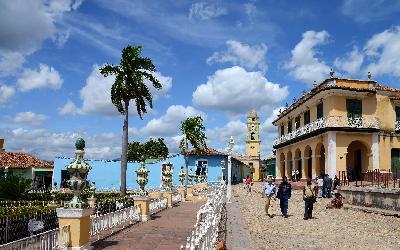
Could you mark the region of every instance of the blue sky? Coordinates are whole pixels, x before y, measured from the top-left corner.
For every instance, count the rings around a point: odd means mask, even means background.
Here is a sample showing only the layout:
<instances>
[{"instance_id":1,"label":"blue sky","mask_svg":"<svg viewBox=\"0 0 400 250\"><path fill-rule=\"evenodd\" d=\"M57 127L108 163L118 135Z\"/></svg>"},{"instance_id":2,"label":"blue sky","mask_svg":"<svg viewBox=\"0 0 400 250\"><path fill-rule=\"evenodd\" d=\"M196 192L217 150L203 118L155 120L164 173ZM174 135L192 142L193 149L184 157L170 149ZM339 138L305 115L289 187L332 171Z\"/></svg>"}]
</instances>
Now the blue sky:
<instances>
[{"instance_id":1,"label":"blue sky","mask_svg":"<svg viewBox=\"0 0 400 250\"><path fill-rule=\"evenodd\" d=\"M271 154L272 141L276 136L276 130L271 123L278 109L311 87L315 80L319 82L327 77L331 66L338 77L365 79L369 70L380 84L398 87L400 72L400 29L399 22L400 2L380 0L314 1L163 1L96 0L34 0L8 0L0 2L0 136L6 139L6 151L24 151L46 159L73 155L73 143L76 138L83 137L87 140L87 157L99 159L119 158L120 153L122 118L110 102L109 93L113 79L101 77L97 68L106 63L119 63L121 49L128 44L144 46L143 55L151 57L157 68L156 76L165 87L160 91L153 90L155 107L141 121L133 111L130 117L130 140L146 140L150 137L165 137L171 152L176 152L180 137L179 124L185 117L201 114L205 120L210 146L224 151L229 137L233 135L237 143L235 151L243 154L246 129L244 121L246 114L254 108L261 116L262 157Z\"/></svg>"}]
</instances>

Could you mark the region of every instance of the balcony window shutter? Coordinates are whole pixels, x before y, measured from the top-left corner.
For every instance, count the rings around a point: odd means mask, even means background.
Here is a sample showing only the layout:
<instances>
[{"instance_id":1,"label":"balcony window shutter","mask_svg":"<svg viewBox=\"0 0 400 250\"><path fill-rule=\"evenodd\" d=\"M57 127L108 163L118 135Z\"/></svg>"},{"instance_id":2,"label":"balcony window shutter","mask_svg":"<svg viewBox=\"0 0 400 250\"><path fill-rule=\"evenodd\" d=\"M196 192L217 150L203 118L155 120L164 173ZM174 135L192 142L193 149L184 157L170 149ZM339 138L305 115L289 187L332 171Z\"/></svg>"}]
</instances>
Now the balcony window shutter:
<instances>
[{"instance_id":1,"label":"balcony window shutter","mask_svg":"<svg viewBox=\"0 0 400 250\"><path fill-rule=\"evenodd\" d=\"M346 103L347 108L347 112L348 118L361 118L362 116L362 104L361 100L347 100Z\"/></svg>"},{"instance_id":2,"label":"balcony window shutter","mask_svg":"<svg viewBox=\"0 0 400 250\"><path fill-rule=\"evenodd\" d=\"M306 125L310 123L310 111L309 110L305 112L304 115L304 125Z\"/></svg>"},{"instance_id":3,"label":"balcony window shutter","mask_svg":"<svg viewBox=\"0 0 400 250\"><path fill-rule=\"evenodd\" d=\"M400 121L400 107L396 106L395 108L396 116L396 121Z\"/></svg>"},{"instance_id":4,"label":"balcony window shutter","mask_svg":"<svg viewBox=\"0 0 400 250\"><path fill-rule=\"evenodd\" d=\"M317 119L319 119L323 117L324 116L323 111L323 103L321 103L317 105Z\"/></svg>"}]
</instances>

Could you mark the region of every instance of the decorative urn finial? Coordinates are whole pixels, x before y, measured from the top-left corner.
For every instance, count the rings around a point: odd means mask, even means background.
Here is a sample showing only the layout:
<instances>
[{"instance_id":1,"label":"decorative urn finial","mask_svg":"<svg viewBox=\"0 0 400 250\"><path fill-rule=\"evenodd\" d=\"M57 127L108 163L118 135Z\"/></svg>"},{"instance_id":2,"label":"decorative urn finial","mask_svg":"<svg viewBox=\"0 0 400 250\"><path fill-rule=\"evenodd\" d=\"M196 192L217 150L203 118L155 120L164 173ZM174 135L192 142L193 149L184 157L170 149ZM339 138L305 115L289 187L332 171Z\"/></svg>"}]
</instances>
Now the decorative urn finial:
<instances>
[{"instance_id":1,"label":"decorative urn finial","mask_svg":"<svg viewBox=\"0 0 400 250\"><path fill-rule=\"evenodd\" d=\"M72 162L68 164L67 169L69 171L71 178L67 182L68 185L74 196L71 201L65 204L65 208L83 208L87 207L87 203L83 201L80 197L80 195L84 188L88 185L87 178L88 173L91 169L90 165L86 163L83 157L84 155L85 142L83 138L79 138L75 143L76 149L75 154L75 158Z\"/></svg>"},{"instance_id":2,"label":"decorative urn finial","mask_svg":"<svg viewBox=\"0 0 400 250\"><path fill-rule=\"evenodd\" d=\"M146 196L148 195L148 193L145 189L145 186L148 182L148 175L150 171L146 168L145 163L143 160L139 169L135 171L137 174L137 182L140 188L140 190L139 195Z\"/></svg>"},{"instance_id":3,"label":"decorative urn finial","mask_svg":"<svg viewBox=\"0 0 400 250\"><path fill-rule=\"evenodd\" d=\"M181 184L182 187L184 185L185 175L184 168L182 165L179 173L179 180Z\"/></svg>"}]
</instances>

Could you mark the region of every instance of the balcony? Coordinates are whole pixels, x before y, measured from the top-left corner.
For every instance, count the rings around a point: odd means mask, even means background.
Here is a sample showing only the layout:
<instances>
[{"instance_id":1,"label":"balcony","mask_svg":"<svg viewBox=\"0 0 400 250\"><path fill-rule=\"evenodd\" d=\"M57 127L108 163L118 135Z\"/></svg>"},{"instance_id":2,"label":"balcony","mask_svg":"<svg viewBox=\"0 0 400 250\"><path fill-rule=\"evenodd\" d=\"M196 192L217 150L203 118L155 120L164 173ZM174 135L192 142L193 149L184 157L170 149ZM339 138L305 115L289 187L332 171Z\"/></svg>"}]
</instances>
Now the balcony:
<instances>
[{"instance_id":1,"label":"balcony","mask_svg":"<svg viewBox=\"0 0 400 250\"><path fill-rule=\"evenodd\" d=\"M400 121L396 121L395 124L395 131L399 131L400 129Z\"/></svg>"},{"instance_id":2,"label":"balcony","mask_svg":"<svg viewBox=\"0 0 400 250\"><path fill-rule=\"evenodd\" d=\"M282 136L278 138L274 141L273 146L275 146L289 141L299 137L321 129L328 128L351 128L374 129L379 129L379 122L378 118L374 117L368 117L364 116L359 118L349 118L346 116L327 116L321 118L302 127L292 132ZM399 127L400 129L400 123L396 123L396 128Z\"/></svg>"}]
</instances>

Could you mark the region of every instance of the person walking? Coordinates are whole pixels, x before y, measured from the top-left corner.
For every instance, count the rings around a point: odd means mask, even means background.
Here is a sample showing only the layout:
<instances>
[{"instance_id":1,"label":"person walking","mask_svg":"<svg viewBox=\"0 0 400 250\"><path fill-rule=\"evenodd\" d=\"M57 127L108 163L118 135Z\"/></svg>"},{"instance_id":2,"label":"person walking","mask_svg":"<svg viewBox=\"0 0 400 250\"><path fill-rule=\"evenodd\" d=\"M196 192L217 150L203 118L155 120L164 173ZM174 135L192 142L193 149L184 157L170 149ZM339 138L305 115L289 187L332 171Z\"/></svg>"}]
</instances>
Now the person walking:
<instances>
[{"instance_id":1,"label":"person walking","mask_svg":"<svg viewBox=\"0 0 400 250\"><path fill-rule=\"evenodd\" d=\"M326 184L326 197L328 198L332 198L332 178L329 177L329 175L325 175L327 176L326 179L327 177Z\"/></svg>"},{"instance_id":2,"label":"person walking","mask_svg":"<svg viewBox=\"0 0 400 250\"><path fill-rule=\"evenodd\" d=\"M251 193L251 177L250 179L249 175L247 175L245 182L246 191L249 193L250 191Z\"/></svg>"},{"instance_id":3,"label":"person walking","mask_svg":"<svg viewBox=\"0 0 400 250\"><path fill-rule=\"evenodd\" d=\"M316 201L315 187L312 187L312 183L310 179L307 179L307 184L303 189L303 199L305 203L304 221L312 218L313 205Z\"/></svg>"},{"instance_id":4,"label":"person walking","mask_svg":"<svg viewBox=\"0 0 400 250\"><path fill-rule=\"evenodd\" d=\"M269 214L269 209L272 204L272 200L275 200L275 191L276 193L275 183L273 183L273 181L271 177L269 177L263 187L263 193L266 199L265 206L265 211L268 217L272 218L273 214Z\"/></svg>"},{"instance_id":5,"label":"person walking","mask_svg":"<svg viewBox=\"0 0 400 250\"><path fill-rule=\"evenodd\" d=\"M280 204L281 212L283 217L288 218L288 201L291 197L291 185L292 184L288 183L287 178L288 177L284 176L282 177L282 181L278 187L277 198L280 199Z\"/></svg>"},{"instance_id":6,"label":"person walking","mask_svg":"<svg viewBox=\"0 0 400 250\"><path fill-rule=\"evenodd\" d=\"M323 192L323 181L324 183L322 176L320 175L317 180L318 190L318 198L322 198Z\"/></svg>"}]
</instances>

